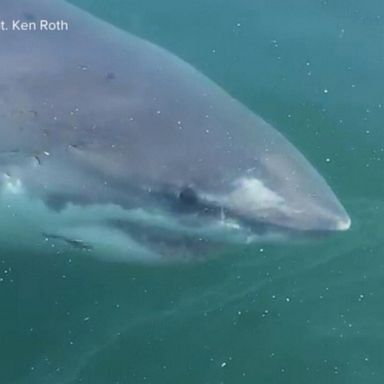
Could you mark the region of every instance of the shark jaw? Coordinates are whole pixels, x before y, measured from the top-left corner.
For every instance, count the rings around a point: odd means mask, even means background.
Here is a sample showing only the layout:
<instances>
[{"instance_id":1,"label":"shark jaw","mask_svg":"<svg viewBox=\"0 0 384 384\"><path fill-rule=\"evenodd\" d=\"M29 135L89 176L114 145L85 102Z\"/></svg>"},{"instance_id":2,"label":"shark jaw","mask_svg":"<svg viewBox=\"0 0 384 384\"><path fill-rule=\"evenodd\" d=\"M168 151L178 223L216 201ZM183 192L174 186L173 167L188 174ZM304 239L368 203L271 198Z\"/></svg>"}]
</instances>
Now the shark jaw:
<instances>
[{"instance_id":1,"label":"shark jaw","mask_svg":"<svg viewBox=\"0 0 384 384\"><path fill-rule=\"evenodd\" d=\"M69 203L62 210L52 210L41 200L30 195L25 189L21 180L4 175L0 190L0 230L3 246L29 249L33 248L50 253L69 254L78 252L112 262L123 262L151 264L202 260L222 253L230 246L250 245L260 242L280 241L304 233L272 225L259 224L242 219L219 206L211 207L208 212L205 204L203 215L201 208L183 211L171 209L159 199L158 204L127 209L115 204L100 204L78 205ZM270 208L274 196L264 196L264 209ZM233 194L226 197L227 203L235 198ZM215 199L216 203L224 204L222 197ZM206 196L207 200L212 200L214 196Z\"/></svg>"}]
</instances>

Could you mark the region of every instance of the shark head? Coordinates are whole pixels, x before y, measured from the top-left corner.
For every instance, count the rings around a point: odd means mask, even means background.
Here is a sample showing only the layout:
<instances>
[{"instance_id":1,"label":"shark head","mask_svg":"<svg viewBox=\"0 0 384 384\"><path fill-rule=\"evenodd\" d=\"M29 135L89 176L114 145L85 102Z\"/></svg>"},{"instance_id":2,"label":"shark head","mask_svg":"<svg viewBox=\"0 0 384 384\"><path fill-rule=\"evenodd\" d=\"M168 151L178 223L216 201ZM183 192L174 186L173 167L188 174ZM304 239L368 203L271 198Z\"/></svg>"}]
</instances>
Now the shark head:
<instances>
[{"instance_id":1,"label":"shark head","mask_svg":"<svg viewBox=\"0 0 384 384\"><path fill-rule=\"evenodd\" d=\"M9 23L16 17L22 19L33 13L35 19L65 19L72 27L64 33L6 33L1 46L0 85L0 180L2 217L19 217L21 227L27 223L37 236L58 243L111 256L117 254L144 259L194 258L227 243L249 243L277 229L289 232L336 231L348 229L352 221L326 182L297 149L275 129L191 66L164 49L120 30L64 2L45 0L6 0L0 6L2 17Z\"/></svg>"}]
</instances>

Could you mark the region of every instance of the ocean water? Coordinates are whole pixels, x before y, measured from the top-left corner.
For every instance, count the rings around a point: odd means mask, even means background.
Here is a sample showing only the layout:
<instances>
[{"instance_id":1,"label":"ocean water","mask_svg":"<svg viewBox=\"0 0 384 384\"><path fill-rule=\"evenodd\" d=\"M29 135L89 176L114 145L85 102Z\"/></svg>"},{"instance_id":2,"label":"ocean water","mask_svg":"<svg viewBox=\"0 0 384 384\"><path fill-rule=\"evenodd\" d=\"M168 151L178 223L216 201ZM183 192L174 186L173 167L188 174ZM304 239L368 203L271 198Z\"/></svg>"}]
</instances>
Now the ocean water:
<instances>
[{"instance_id":1,"label":"ocean water","mask_svg":"<svg viewBox=\"0 0 384 384\"><path fill-rule=\"evenodd\" d=\"M384 175L383 171L384 139L383 123L384 119L384 3L380 1L334 0L198 0L190 1L162 0L72 0L75 4L124 29L165 47L192 64L276 127L298 147L327 180L351 215L353 227L347 232L301 242L263 243L229 250L222 258L189 265L145 266L96 259L81 251L40 253L38 247L22 252L6 243L0 245L0 384L134 384L138 383L191 384L235 384L239 383L282 384L332 383L369 384L384 382ZM6 233L11 237L18 237L10 222Z\"/></svg>"}]
</instances>

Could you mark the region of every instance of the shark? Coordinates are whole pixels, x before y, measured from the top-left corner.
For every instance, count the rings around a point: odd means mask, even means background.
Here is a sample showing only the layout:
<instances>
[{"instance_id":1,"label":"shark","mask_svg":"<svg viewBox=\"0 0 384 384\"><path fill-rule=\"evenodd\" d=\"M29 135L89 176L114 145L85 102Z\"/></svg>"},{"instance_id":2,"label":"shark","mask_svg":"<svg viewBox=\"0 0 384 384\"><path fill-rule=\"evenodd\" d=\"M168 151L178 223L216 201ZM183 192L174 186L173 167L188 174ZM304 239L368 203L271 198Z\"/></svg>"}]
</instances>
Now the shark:
<instances>
[{"instance_id":1,"label":"shark","mask_svg":"<svg viewBox=\"0 0 384 384\"><path fill-rule=\"evenodd\" d=\"M23 223L24 231L33 233L33 238L89 252L143 261L196 259L229 244L247 244L283 234L343 231L349 229L352 220L328 184L303 155L276 129L192 66L165 49L117 28L62 0L1 0L0 8L0 216L8 218L2 226L7 227L12 219ZM10 241L4 229L0 241Z\"/></svg>"}]
</instances>

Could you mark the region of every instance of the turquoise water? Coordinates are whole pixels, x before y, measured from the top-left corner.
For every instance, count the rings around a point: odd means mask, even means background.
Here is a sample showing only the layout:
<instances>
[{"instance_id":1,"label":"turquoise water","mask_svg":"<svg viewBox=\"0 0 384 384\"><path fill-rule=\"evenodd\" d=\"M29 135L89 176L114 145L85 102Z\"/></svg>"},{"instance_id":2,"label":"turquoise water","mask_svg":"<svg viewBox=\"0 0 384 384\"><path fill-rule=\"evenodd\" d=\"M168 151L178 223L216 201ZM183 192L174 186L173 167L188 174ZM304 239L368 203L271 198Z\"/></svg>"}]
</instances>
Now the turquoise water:
<instances>
[{"instance_id":1,"label":"turquoise water","mask_svg":"<svg viewBox=\"0 0 384 384\"><path fill-rule=\"evenodd\" d=\"M148 267L98 260L83 252L41 254L35 250L21 254L4 244L0 244L0 384L72 384L180 383L184 384L289 383L382 383L384 379L384 239L383 161L384 151L383 117L384 93L383 69L384 3L376 1L253 0L197 0L193 1L157 0L75 0L76 4L120 27L165 47L191 63L256 112L272 123L294 143L326 178L352 217L353 225L350 231L329 237L297 243L263 244L231 250L222 258L198 264Z\"/></svg>"}]
</instances>

